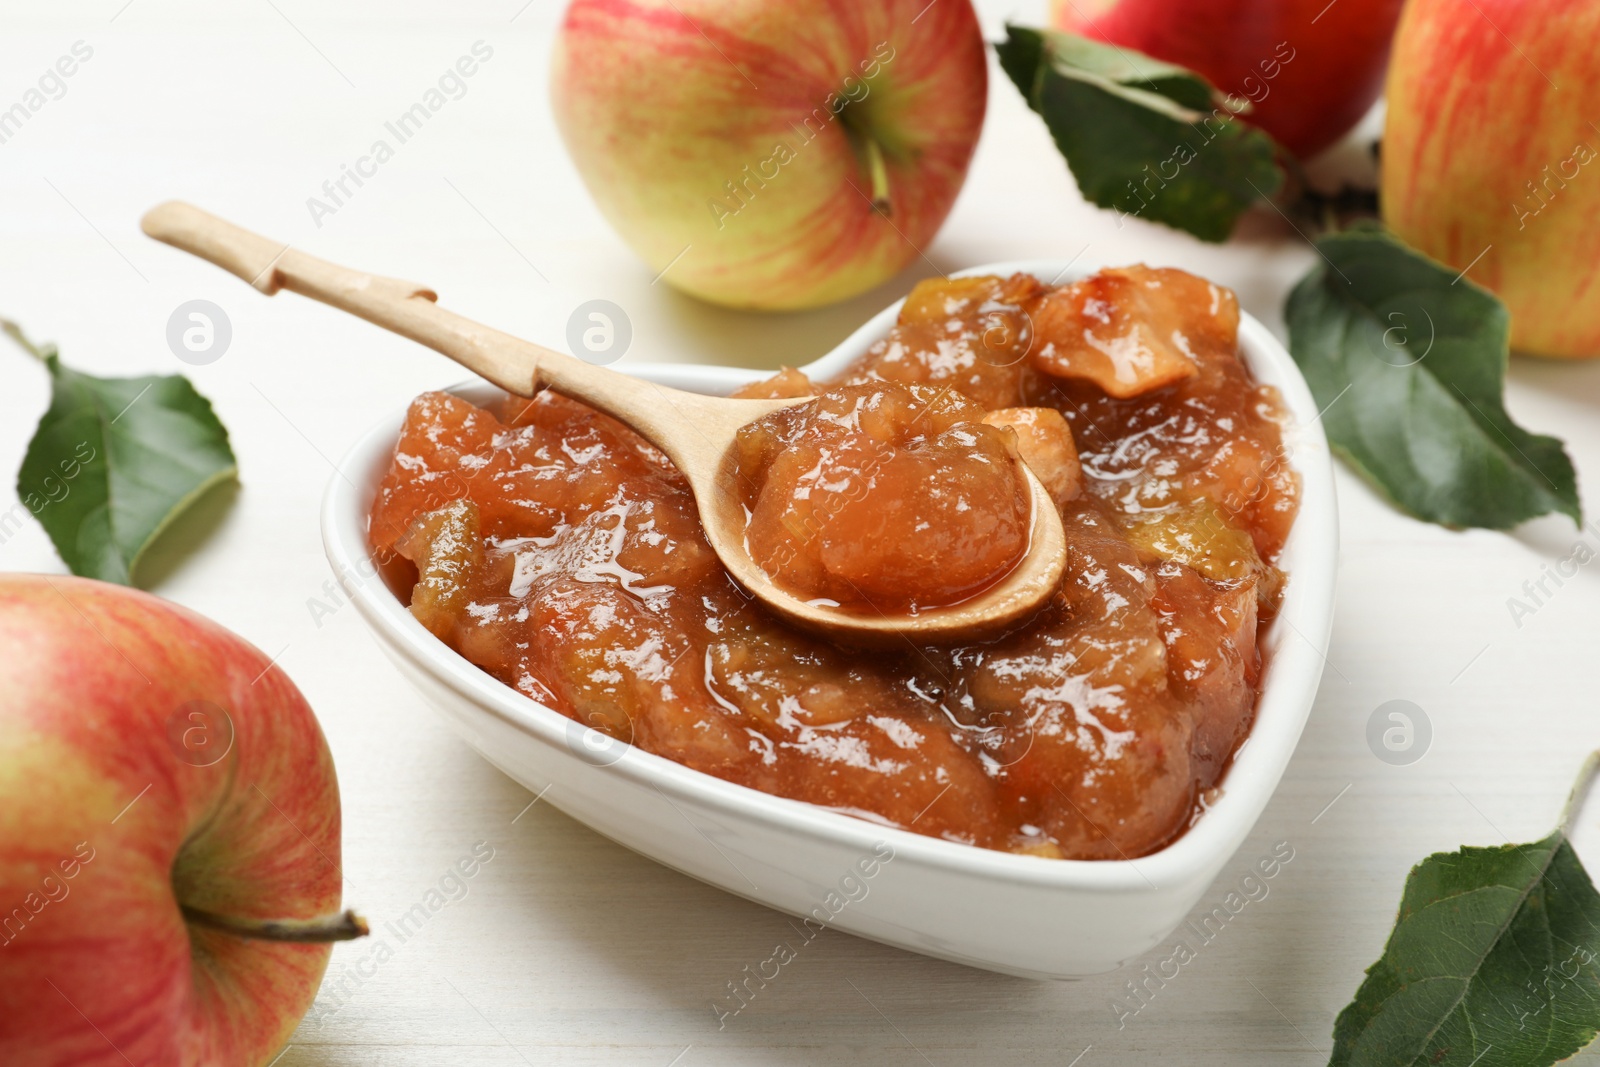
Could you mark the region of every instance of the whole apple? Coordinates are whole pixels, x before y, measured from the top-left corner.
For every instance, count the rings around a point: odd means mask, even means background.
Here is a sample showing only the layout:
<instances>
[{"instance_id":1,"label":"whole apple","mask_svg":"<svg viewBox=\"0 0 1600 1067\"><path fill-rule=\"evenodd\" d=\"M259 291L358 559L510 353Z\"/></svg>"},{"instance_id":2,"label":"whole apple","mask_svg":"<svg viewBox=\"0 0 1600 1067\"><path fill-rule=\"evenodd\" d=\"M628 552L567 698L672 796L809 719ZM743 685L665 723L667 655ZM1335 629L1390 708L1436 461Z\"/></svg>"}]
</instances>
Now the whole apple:
<instances>
[{"instance_id":1,"label":"whole apple","mask_svg":"<svg viewBox=\"0 0 1600 1067\"><path fill-rule=\"evenodd\" d=\"M1411 0L1397 32L1383 147L1381 203L1385 223L1407 242L1497 293L1511 312L1511 344L1518 351L1554 357L1600 357L1600 51L1600 5L1590 0Z\"/></svg>"},{"instance_id":2,"label":"whole apple","mask_svg":"<svg viewBox=\"0 0 1600 1067\"><path fill-rule=\"evenodd\" d=\"M1198 71L1222 91L1252 103L1244 119L1262 128L1298 156L1307 159L1339 139L1363 117L1380 94L1392 33L1404 0L1174 0L1054 0L1054 23L1061 28L1125 47Z\"/></svg>"},{"instance_id":3,"label":"whole apple","mask_svg":"<svg viewBox=\"0 0 1600 1067\"><path fill-rule=\"evenodd\" d=\"M569 151L597 204L619 232L666 282L713 303L763 309L805 308L838 301L882 283L920 255L941 225L960 189L982 124L986 102L986 50L969 0L864 0L849 4L807 0L574 0L566 14L556 47L552 91L555 114Z\"/></svg>"},{"instance_id":4,"label":"whole apple","mask_svg":"<svg viewBox=\"0 0 1600 1067\"><path fill-rule=\"evenodd\" d=\"M10 1067L265 1065L282 1048L314 997L331 948L317 941L365 932L353 915L340 915L340 801L331 757L312 712L291 681L259 651L216 624L147 594L87 579L0 574L0 1062Z\"/></svg>"}]
</instances>

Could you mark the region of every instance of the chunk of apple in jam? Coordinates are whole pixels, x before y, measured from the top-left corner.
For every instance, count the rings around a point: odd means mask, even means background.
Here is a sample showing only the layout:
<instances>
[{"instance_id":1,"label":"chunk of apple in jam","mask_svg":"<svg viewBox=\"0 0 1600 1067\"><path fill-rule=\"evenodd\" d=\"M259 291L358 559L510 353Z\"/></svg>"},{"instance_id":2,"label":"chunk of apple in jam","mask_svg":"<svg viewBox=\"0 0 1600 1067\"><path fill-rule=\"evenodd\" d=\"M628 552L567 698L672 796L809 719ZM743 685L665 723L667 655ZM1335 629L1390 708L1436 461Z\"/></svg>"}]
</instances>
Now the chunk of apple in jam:
<instances>
[{"instance_id":1,"label":"chunk of apple in jam","mask_svg":"<svg viewBox=\"0 0 1600 1067\"><path fill-rule=\"evenodd\" d=\"M1014 405L1033 338L1032 308L1046 287L1031 275L1017 274L1007 278L992 276L929 279L918 283L907 298L893 333L871 345L866 353L841 381L848 384L877 380L953 387L988 409Z\"/></svg>"},{"instance_id":2,"label":"chunk of apple in jam","mask_svg":"<svg viewBox=\"0 0 1600 1067\"><path fill-rule=\"evenodd\" d=\"M1058 507L1072 500L1082 487L1082 471L1069 425L1059 411L1051 408L1033 407L1014 407L990 411L981 420L990 426L1010 428L1016 436L1018 451L1024 461L1045 487Z\"/></svg>"},{"instance_id":3,"label":"chunk of apple in jam","mask_svg":"<svg viewBox=\"0 0 1600 1067\"><path fill-rule=\"evenodd\" d=\"M1111 397L1128 398L1192 378L1197 372L1197 362L1213 351L1234 352L1239 318L1237 300L1231 291L1180 270L1139 266L1106 270L1046 294L1034 312L1035 339L1031 355L1034 367L1051 376L1091 381Z\"/></svg>"},{"instance_id":4,"label":"chunk of apple in jam","mask_svg":"<svg viewBox=\"0 0 1600 1067\"><path fill-rule=\"evenodd\" d=\"M1267 609L1274 610L1282 582L1281 572L1262 561L1253 538L1243 527L1229 520L1212 501L1203 498L1177 504L1158 511L1123 516L1122 520L1128 539L1146 559L1158 559L1181 564L1216 583L1237 583L1247 580L1259 582L1259 592Z\"/></svg>"},{"instance_id":5,"label":"chunk of apple in jam","mask_svg":"<svg viewBox=\"0 0 1600 1067\"><path fill-rule=\"evenodd\" d=\"M1212 503L1202 499L1145 514L1127 516L1124 520L1129 540L1143 552L1152 556L1181 563L1216 581L1228 581L1252 576L1260 570L1261 563L1253 541L1245 530L1225 519Z\"/></svg>"},{"instance_id":6,"label":"chunk of apple in jam","mask_svg":"<svg viewBox=\"0 0 1600 1067\"><path fill-rule=\"evenodd\" d=\"M419 577L411 593L410 611L427 629L443 640L452 634L470 596L469 583L482 559L483 547L480 537L478 508L469 500L459 499L419 518L396 544L397 551L415 564Z\"/></svg>"},{"instance_id":7,"label":"chunk of apple in jam","mask_svg":"<svg viewBox=\"0 0 1600 1067\"><path fill-rule=\"evenodd\" d=\"M1257 644L1257 628L1260 617L1259 578L1251 577L1229 582L1211 582L1192 569L1171 561L1156 566L1157 595L1151 601L1167 649L1168 690L1185 704L1193 731L1190 741L1192 768L1200 781L1216 781L1237 745L1243 740L1253 718L1254 697L1261 667Z\"/></svg>"},{"instance_id":8,"label":"chunk of apple in jam","mask_svg":"<svg viewBox=\"0 0 1600 1067\"><path fill-rule=\"evenodd\" d=\"M416 398L410 405L392 463L381 482L371 513L369 537L379 560L391 559L398 540L407 533L416 518L468 493L471 480L493 448L494 435L503 428L491 413L451 394L431 391Z\"/></svg>"},{"instance_id":9,"label":"chunk of apple in jam","mask_svg":"<svg viewBox=\"0 0 1600 1067\"><path fill-rule=\"evenodd\" d=\"M796 398L814 395L818 391L805 374L793 368L785 366L775 375L770 378L748 384L733 391L730 396L734 398L751 399L781 399Z\"/></svg>"}]
</instances>

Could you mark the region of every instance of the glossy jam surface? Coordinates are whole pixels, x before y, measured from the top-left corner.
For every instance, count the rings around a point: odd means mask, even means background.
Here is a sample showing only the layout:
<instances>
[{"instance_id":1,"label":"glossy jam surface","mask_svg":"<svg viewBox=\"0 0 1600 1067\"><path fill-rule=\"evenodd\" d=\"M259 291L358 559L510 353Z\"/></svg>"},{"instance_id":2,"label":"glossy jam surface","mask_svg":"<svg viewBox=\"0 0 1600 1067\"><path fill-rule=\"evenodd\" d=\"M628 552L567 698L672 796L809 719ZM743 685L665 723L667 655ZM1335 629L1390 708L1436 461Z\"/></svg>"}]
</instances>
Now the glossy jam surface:
<instances>
[{"instance_id":1,"label":"glossy jam surface","mask_svg":"<svg viewBox=\"0 0 1600 1067\"><path fill-rule=\"evenodd\" d=\"M807 600L819 599L854 608L894 612L959 603L1007 575L1028 548L1031 504L1017 465L1017 436L1006 427L985 424L986 409L953 389L878 381L830 388L807 404L780 410L740 430L737 443L739 484L750 516L745 539L754 559L783 587Z\"/></svg>"},{"instance_id":2,"label":"glossy jam surface","mask_svg":"<svg viewBox=\"0 0 1600 1067\"><path fill-rule=\"evenodd\" d=\"M481 408L442 393L415 400L372 511L371 541L388 579L432 632L505 683L589 726L723 779L949 840L1049 857L1118 859L1150 853L1182 833L1250 727L1261 669L1256 634L1277 603L1283 576L1271 565L1294 519L1298 492L1271 391L1253 383L1236 355L1237 306L1231 293L1184 274L1134 267L1053 289L1027 277L924 281L910 296L898 326L834 383L851 405L944 392L965 426L990 426L1038 472L1060 507L1070 553L1062 586L1051 605L1014 633L979 645L858 653L788 629L746 598L706 546L686 484L661 455L617 422L551 392ZM874 552L880 517L864 512L857 545L838 548L858 576ZM804 396L816 387L787 370L746 395ZM1000 492L986 498L984 523L1015 522L1015 498ZM968 543L976 526L927 534L932 545ZM944 564L983 570L984 546ZM799 536L805 558L834 558Z\"/></svg>"}]
</instances>

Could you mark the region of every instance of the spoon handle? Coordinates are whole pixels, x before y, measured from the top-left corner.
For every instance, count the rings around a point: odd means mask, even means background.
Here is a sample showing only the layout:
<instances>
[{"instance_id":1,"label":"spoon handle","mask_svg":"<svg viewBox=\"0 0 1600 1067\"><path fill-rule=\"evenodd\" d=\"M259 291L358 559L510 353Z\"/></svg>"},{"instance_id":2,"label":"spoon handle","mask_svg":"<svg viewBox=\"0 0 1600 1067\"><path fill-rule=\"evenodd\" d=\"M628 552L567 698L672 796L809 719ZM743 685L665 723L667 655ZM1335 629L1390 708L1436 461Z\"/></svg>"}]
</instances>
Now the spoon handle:
<instances>
[{"instance_id":1,"label":"spoon handle","mask_svg":"<svg viewBox=\"0 0 1600 1067\"><path fill-rule=\"evenodd\" d=\"M283 288L344 310L436 350L511 393L531 397L543 383L607 409L632 409L630 381L621 375L607 374L566 354L539 346L465 318L436 305L436 293L423 285L349 269L321 260L242 228L187 203L171 201L151 209L140 222L145 234L220 266L269 296Z\"/></svg>"},{"instance_id":2,"label":"spoon handle","mask_svg":"<svg viewBox=\"0 0 1600 1067\"><path fill-rule=\"evenodd\" d=\"M185 202L171 201L149 210L140 222L145 234L220 266L269 296L283 288L344 310L442 353L483 378L513 394L532 397L542 385L586 403L632 427L671 458L695 482L704 472L719 468L723 453L738 426L795 401L730 400L681 391L606 369L485 326L436 305L436 292L419 284L370 274L332 264L237 226Z\"/></svg>"}]
</instances>

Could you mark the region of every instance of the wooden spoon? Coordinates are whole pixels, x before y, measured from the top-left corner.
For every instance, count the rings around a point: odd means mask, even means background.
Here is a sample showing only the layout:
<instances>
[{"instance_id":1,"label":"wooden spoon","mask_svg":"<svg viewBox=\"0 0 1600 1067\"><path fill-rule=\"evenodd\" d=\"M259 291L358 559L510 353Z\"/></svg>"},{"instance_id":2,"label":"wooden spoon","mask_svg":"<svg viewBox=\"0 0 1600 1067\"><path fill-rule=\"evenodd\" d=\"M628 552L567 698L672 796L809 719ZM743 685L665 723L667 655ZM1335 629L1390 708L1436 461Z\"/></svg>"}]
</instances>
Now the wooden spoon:
<instances>
[{"instance_id":1,"label":"wooden spoon","mask_svg":"<svg viewBox=\"0 0 1600 1067\"><path fill-rule=\"evenodd\" d=\"M728 399L672 389L602 368L483 326L437 306L435 293L424 286L338 267L236 226L184 202L168 202L149 211L141 221L144 233L226 269L269 296L284 288L342 309L438 351L511 393L529 398L544 385L619 419L661 450L685 476L695 496L707 540L732 578L773 611L808 630L851 643L881 645L899 641L941 642L986 636L1017 622L1043 605L1058 586L1065 564L1064 534L1058 511L1038 478L1019 459L1018 464L1031 494L1032 518L1029 550L1008 575L983 592L959 604L907 613L870 613L804 600L776 584L748 552L745 539L747 519L736 485L737 473L733 446L738 429L771 412L811 399Z\"/></svg>"}]
</instances>

